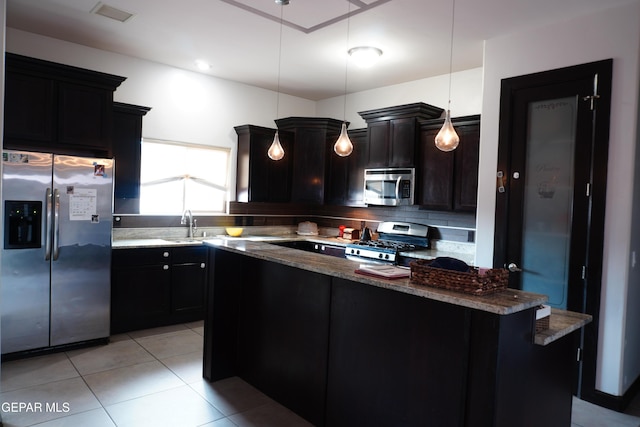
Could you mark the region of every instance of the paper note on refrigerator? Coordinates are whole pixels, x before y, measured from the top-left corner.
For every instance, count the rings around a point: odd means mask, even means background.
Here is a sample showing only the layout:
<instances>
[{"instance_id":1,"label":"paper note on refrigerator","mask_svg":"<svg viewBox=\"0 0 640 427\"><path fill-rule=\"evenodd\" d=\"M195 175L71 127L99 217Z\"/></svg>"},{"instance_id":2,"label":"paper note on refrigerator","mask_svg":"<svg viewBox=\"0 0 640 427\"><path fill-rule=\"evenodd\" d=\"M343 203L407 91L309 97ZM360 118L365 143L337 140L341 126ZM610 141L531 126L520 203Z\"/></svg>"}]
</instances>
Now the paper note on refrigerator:
<instances>
[{"instance_id":1,"label":"paper note on refrigerator","mask_svg":"<svg viewBox=\"0 0 640 427\"><path fill-rule=\"evenodd\" d=\"M74 188L72 192L68 193L69 197L69 217L70 221L85 221L83 220L91 221L95 216L97 212L97 189L78 189Z\"/></svg>"}]
</instances>

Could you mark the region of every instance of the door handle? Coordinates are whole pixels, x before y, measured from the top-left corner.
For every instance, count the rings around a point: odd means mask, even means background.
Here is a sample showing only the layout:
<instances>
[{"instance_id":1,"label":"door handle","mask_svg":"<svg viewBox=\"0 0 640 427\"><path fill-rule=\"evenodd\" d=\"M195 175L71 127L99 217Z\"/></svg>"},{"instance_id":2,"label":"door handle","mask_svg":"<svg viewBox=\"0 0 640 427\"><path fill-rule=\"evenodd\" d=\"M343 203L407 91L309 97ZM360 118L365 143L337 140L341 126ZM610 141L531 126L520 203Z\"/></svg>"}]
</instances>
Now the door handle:
<instances>
[{"instance_id":1,"label":"door handle","mask_svg":"<svg viewBox=\"0 0 640 427\"><path fill-rule=\"evenodd\" d=\"M50 260L51 256L52 220L52 193L50 188L47 188L45 197L46 207L45 237L45 260L48 261Z\"/></svg>"},{"instance_id":2,"label":"door handle","mask_svg":"<svg viewBox=\"0 0 640 427\"><path fill-rule=\"evenodd\" d=\"M53 216L53 261L57 260L59 255L59 221L60 199L59 189L54 189L53 196L54 215Z\"/></svg>"},{"instance_id":3,"label":"door handle","mask_svg":"<svg viewBox=\"0 0 640 427\"><path fill-rule=\"evenodd\" d=\"M507 269L511 272L522 272L523 270L517 266L518 265L512 262L513 263L508 264Z\"/></svg>"}]
</instances>

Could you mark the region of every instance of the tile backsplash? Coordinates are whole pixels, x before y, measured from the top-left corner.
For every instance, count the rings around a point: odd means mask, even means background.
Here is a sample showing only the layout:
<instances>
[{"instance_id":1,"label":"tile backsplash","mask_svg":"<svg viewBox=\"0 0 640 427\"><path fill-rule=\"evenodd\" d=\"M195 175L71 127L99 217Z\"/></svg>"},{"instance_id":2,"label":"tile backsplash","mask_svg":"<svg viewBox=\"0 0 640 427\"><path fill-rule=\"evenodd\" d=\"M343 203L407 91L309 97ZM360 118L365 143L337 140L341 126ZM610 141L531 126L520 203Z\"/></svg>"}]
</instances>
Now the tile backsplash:
<instances>
[{"instance_id":1,"label":"tile backsplash","mask_svg":"<svg viewBox=\"0 0 640 427\"><path fill-rule=\"evenodd\" d=\"M475 243L475 213L466 213L422 210L417 206L385 207L358 207L326 206L268 203L245 203L231 202L228 215L194 215L200 230L212 228L211 232L222 230L227 226L250 226L254 227L287 226L294 226L303 221L312 221L317 223L319 227L337 228L340 224L359 229L363 221L370 228L375 230L379 222L388 221L410 222L429 225L431 229L430 239L455 242ZM176 233L183 227L186 231L186 226L180 224L180 216L138 215L113 215L114 234L124 232L119 230L133 228L140 229L177 227Z\"/></svg>"}]
</instances>

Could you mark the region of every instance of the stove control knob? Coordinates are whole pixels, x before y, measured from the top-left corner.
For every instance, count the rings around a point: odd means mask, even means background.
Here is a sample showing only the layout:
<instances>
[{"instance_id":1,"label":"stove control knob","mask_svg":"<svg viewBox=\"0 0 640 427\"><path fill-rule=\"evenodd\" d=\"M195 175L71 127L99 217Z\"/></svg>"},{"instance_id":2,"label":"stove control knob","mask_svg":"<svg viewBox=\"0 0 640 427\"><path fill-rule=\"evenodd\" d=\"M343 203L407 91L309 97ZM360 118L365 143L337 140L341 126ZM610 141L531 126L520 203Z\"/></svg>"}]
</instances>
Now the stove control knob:
<instances>
[{"instance_id":1,"label":"stove control knob","mask_svg":"<svg viewBox=\"0 0 640 427\"><path fill-rule=\"evenodd\" d=\"M378 257L381 259L383 258L383 254L381 252Z\"/></svg>"},{"instance_id":2,"label":"stove control knob","mask_svg":"<svg viewBox=\"0 0 640 427\"><path fill-rule=\"evenodd\" d=\"M386 254L385 256L385 260L386 258L388 261L389 257L389 254Z\"/></svg>"}]
</instances>

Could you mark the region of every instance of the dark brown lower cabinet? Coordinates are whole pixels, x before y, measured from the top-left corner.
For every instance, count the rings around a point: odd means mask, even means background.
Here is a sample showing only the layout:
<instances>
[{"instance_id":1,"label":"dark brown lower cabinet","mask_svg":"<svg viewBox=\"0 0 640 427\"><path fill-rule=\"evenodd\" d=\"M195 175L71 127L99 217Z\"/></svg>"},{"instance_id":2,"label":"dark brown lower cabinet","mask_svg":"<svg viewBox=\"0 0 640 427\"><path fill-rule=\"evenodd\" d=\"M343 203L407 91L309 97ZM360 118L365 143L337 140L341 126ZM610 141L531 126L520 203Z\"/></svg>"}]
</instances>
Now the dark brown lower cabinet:
<instances>
[{"instance_id":1,"label":"dark brown lower cabinet","mask_svg":"<svg viewBox=\"0 0 640 427\"><path fill-rule=\"evenodd\" d=\"M469 317L463 308L341 279L334 279L332 290L328 380L326 426L429 426L463 426L466 373L468 359Z\"/></svg>"},{"instance_id":2,"label":"dark brown lower cabinet","mask_svg":"<svg viewBox=\"0 0 640 427\"><path fill-rule=\"evenodd\" d=\"M199 320L204 317L204 295L207 278L207 249L203 247L168 247L156 248L115 249L112 253L111 334Z\"/></svg>"},{"instance_id":3,"label":"dark brown lower cabinet","mask_svg":"<svg viewBox=\"0 0 640 427\"><path fill-rule=\"evenodd\" d=\"M533 344L535 313L533 308L509 315L500 315L455 305L216 249L210 249L211 270L205 321L204 378L213 381L237 375L317 426L567 426L571 423L573 340L570 335L544 347Z\"/></svg>"},{"instance_id":4,"label":"dark brown lower cabinet","mask_svg":"<svg viewBox=\"0 0 640 427\"><path fill-rule=\"evenodd\" d=\"M327 346L329 334L329 315L331 279L327 276L257 259L246 259L241 270L247 272L242 283L242 295L239 307L238 361L237 369L240 376L268 395L316 425L324 425L324 412L327 364Z\"/></svg>"},{"instance_id":5,"label":"dark brown lower cabinet","mask_svg":"<svg viewBox=\"0 0 640 427\"><path fill-rule=\"evenodd\" d=\"M207 248L201 247L180 247L172 249L171 280L171 316L176 322L187 321L191 319L199 320L203 318L204 312L204 298L207 279L206 269L207 263Z\"/></svg>"}]
</instances>

